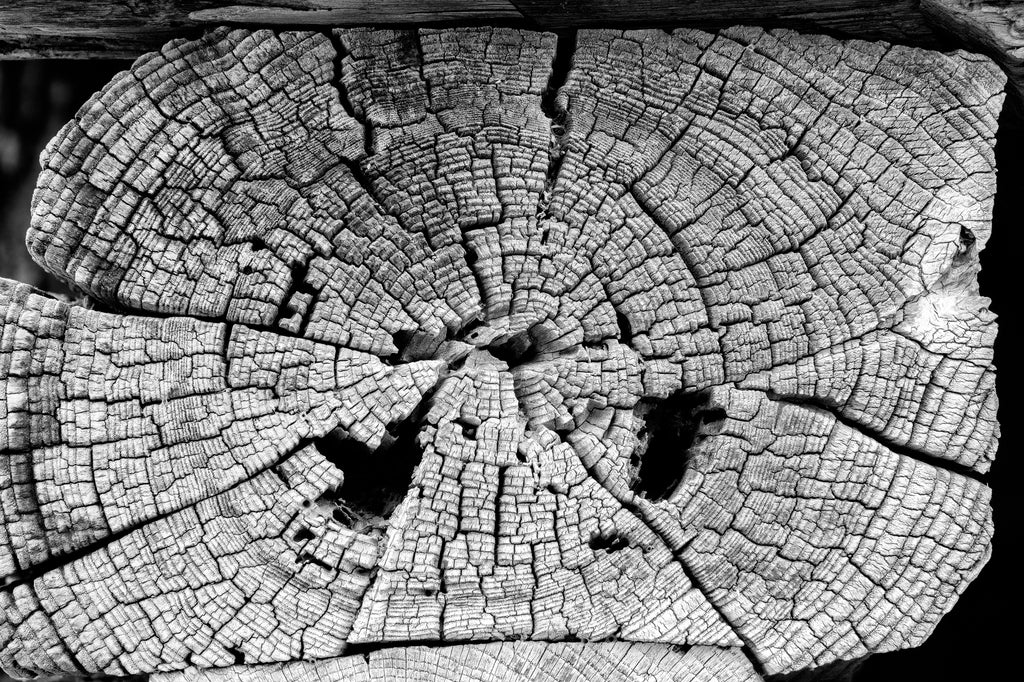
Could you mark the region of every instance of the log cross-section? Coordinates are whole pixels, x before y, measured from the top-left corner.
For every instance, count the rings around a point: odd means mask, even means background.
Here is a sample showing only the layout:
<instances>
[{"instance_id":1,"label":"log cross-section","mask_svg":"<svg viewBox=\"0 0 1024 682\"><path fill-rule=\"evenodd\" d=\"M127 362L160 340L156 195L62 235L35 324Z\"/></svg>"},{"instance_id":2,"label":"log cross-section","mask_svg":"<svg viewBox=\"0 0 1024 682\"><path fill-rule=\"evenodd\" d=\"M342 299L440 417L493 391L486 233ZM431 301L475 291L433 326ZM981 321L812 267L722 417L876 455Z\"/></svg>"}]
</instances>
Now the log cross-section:
<instances>
[{"instance_id":1,"label":"log cross-section","mask_svg":"<svg viewBox=\"0 0 1024 682\"><path fill-rule=\"evenodd\" d=\"M0 667L9 672L168 673L168 680L408 679L429 673L454 679L735 680L806 671L922 643L989 558L992 521L985 475L995 454L994 318L977 289L978 254L989 238L994 186L993 140L1006 77L986 57L740 26L716 32L600 29L554 34L506 28L292 31L220 29L143 56L86 104L45 150L27 244L34 259L87 298L69 303L9 280L0 284L0 449Z\"/></svg>"}]
</instances>

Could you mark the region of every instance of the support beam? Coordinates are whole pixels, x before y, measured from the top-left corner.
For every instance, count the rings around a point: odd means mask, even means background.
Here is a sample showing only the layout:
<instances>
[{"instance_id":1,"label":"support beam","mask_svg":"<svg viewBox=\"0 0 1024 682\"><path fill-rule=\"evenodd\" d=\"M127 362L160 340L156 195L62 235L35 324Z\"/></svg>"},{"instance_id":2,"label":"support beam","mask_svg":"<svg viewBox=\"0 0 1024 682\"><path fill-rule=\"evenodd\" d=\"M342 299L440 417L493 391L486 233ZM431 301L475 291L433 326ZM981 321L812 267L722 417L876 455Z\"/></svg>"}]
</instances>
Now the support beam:
<instances>
[{"instance_id":1,"label":"support beam","mask_svg":"<svg viewBox=\"0 0 1024 682\"><path fill-rule=\"evenodd\" d=\"M507 24L548 30L587 26L654 27L667 25L718 28L742 23L785 27L936 48L947 46L926 21L916 0L641 0L625 3L608 0L237 0L7 0L0 5L0 58L133 58L176 37L200 35L208 27L226 23L288 27L346 26L352 25Z\"/></svg>"}]
</instances>

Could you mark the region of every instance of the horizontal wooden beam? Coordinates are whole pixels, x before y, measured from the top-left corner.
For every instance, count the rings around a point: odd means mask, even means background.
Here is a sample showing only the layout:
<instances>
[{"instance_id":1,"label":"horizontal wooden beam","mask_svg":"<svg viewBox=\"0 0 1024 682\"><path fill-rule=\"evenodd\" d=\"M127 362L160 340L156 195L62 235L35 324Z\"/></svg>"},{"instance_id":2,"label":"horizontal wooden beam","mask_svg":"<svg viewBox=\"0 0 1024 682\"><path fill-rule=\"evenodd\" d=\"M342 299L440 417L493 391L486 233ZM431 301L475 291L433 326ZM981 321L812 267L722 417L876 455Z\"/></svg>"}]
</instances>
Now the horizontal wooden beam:
<instances>
[{"instance_id":1,"label":"horizontal wooden beam","mask_svg":"<svg viewBox=\"0 0 1024 682\"><path fill-rule=\"evenodd\" d=\"M949 46L927 22L916 0L632 0L624 3L619 0L233 0L5 0L0 6L0 58L68 57L81 58L130 58L156 48L172 37L199 35L205 28L224 23L289 27L406 24L451 24L496 23L550 29L605 25L666 27L677 26L722 27L739 23L781 26L930 47Z\"/></svg>"}]
</instances>

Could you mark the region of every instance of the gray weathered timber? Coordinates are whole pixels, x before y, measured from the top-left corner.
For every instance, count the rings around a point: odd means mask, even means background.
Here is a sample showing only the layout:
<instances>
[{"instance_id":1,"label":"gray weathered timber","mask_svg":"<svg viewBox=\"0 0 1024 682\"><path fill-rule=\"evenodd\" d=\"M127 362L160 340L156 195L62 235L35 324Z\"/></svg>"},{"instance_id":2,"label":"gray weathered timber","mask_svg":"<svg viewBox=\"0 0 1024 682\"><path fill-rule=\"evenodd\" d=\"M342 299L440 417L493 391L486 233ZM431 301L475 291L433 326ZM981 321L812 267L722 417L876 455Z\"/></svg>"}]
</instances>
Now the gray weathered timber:
<instances>
[{"instance_id":1,"label":"gray weathered timber","mask_svg":"<svg viewBox=\"0 0 1024 682\"><path fill-rule=\"evenodd\" d=\"M144 56L82 108L44 152L27 247L37 262L88 298L67 303L12 281L1 283L0 440L0 665L6 671L170 672L232 666L211 679L268 679L264 663L397 679L465 660L465 671L571 666L589 681L660 675L666 665L684 680L786 674L920 644L986 562L992 529L986 473L998 441L992 351L996 323L977 287L978 254L989 238L994 184L993 142L1005 77L987 57L739 26L721 31L585 30L563 36L505 28L296 31L221 29Z\"/></svg>"},{"instance_id":2,"label":"gray weathered timber","mask_svg":"<svg viewBox=\"0 0 1024 682\"><path fill-rule=\"evenodd\" d=\"M997 0L922 0L921 7L928 19L966 44L989 55L1003 66L1007 72L1019 104L1024 107L1024 2L1001 2Z\"/></svg>"},{"instance_id":3,"label":"gray weathered timber","mask_svg":"<svg viewBox=\"0 0 1024 682\"><path fill-rule=\"evenodd\" d=\"M661 644L619 642L583 643L555 643L518 641L471 645L421 646L380 649L369 653L316 661L260 666L240 666L160 675L154 682L348 682L411 682L415 680L449 679L455 682L489 682L507 680L527 680L538 682L758 682L762 679L737 648L694 647L687 649Z\"/></svg>"},{"instance_id":4,"label":"gray weathered timber","mask_svg":"<svg viewBox=\"0 0 1024 682\"><path fill-rule=\"evenodd\" d=\"M0 5L0 58L52 57L109 58L132 58L161 46L165 41L185 35L198 36L203 29L225 23L260 24L282 27L405 24L421 25L432 22L524 23L526 28L554 29L600 25L631 26L682 26L723 27L744 22L840 32L855 37L934 47L944 44L919 11L917 0L635 0L627 3L614 0L283 0L5 0Z\"/></svg>"}]
</instances>

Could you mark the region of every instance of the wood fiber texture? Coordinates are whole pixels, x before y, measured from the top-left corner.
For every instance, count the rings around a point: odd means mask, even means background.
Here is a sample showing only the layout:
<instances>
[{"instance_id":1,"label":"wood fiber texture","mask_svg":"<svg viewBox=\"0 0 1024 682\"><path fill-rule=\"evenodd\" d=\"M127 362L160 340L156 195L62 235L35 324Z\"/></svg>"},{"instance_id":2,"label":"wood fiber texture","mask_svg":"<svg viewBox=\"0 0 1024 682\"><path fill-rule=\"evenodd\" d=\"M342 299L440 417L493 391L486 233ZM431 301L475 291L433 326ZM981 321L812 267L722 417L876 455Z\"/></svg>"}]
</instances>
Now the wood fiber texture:
<instances>
[{"instance_id":1,"label":"wood fiber texture","mask_svg":"<svg viewBox=\"0 0 1024 682\"><path fill-rule=\"evenodd\" d=\"M1024 111L1024 3L1004 0L921 0L921 8L930 21L980 51L986 53L1002 65L1007 72L1009 81L1007 88L1016 94L1018 106Z\"/></svg>"},{"instance_id":2,"label":"wood fiber texture","mask_svg":"<svg viewBox=\"0 0 1024 682\"><path fill-rule=\"evenodd\" d=\"M412 679L425 671L454 679L744 679L802 671L921 643L988 559L992 527L986 473L998 440L992 357L995 321L977 290L978 253L989 238L994 182L993 139L1005 78L985 57L737 26L720 32L585 30L565 36L508 29L274 31L219 30L142 57L85 105L44 152L27 245L36 261L89 297L69 304L12 281L1 285L0 374L6 377L1 415L0 666L10 672L180 673L209 680Z\"/></svg>"},{"instance_id":3,"label":"wood fiber texture","mask_svg":"<svg viewBox=\"0 0 1024 682\"><path fill-rule=\"evenodd\" d=\"M741 23L766 23L810 30L839 32L852 37L887 40L932 48L944 45L943 35L933 29L917 0L636 0L626 3L616 0L372 0L138 0L6 0L0 4L0 59L54 57L93 58L134 58L146 51L157 49L168 39L199 35L203 29L223 24L278 26L283 28L382 25L420 25L442 22L512 23L543 30L604 26L647 28L658 25L720 27Z\"/></svg>"},{"instance_id":4,"label":"wood fiber texture","mask_svg":"<svg viewBox=\"0 0 1024 682\"><path fill-rule=\"evenodd\" d=\"M681 682L755 682L761 679L738 650L707 647L684 648L658 644L604 643L553 643L517 641L470 645L398 647L371 651L366 656L354 655L319 661L203 670L196 677L182 673L159 675L159 682L283 682L295 680L321 681L372 682L448 679L464 682L495 682L507 680L534 680L538 682L588 682L595 679L613 682L660 682L666 680Z\"/></svg>"}]
</instances>

